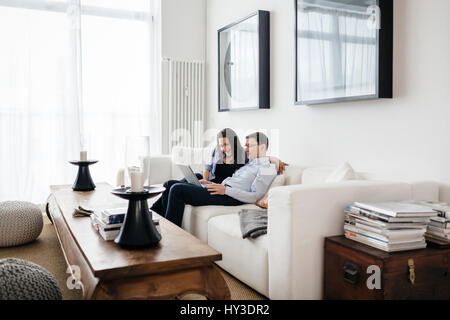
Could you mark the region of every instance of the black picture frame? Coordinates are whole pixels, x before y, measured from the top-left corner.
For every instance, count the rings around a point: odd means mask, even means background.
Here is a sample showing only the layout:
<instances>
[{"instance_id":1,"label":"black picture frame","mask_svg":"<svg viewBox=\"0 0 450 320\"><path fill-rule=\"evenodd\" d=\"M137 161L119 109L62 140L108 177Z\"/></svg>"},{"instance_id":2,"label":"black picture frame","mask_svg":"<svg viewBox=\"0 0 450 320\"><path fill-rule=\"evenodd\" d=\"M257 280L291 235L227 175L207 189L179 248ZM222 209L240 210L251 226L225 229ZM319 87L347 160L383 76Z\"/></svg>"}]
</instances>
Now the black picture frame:
<instances>
[{"instance_id":1,"label":"black picture frame","mask_svg":"<svg viewBox=\"0 0 450 320\"><path fill-rule=\"evenodd\" d=\"M377 84L376 82L377 89L375 95L371 96L360 96L344 97L328 99L306 100L301 100L298 94L298 87L299 85L298 76L298 4L298 0L294 0L295 27L294 32L295 54L294 59L295 63L294 76L294 105L309 105L348 101L388 98L393 98L393 0L376 0L376 4L380 9L380 28L377 35L378 48L377 49L378 56Z\"/></svg>"},{"instance_id":2,"label":"black picture frame","mask_svg":"<svg viewBox=\"0 0 450 320\"><path fill-rule=\"evenodd\" d=\"M218 39L218 112L237 111L242 111L260 109L270 109L270 11L259 10L251 14L222 28L217 31ZM223 102L224 88L220 86L223 81L224 71L223 50L221 53L221 35L232 28L254 17L257 16L258 25L257 27L258 49L257 58L258 56L257 68L258 72L257 79L258 81L256 97L257 103L254 105L244 105L230 108L230 106Z\"/></svg>"}]
</instances>

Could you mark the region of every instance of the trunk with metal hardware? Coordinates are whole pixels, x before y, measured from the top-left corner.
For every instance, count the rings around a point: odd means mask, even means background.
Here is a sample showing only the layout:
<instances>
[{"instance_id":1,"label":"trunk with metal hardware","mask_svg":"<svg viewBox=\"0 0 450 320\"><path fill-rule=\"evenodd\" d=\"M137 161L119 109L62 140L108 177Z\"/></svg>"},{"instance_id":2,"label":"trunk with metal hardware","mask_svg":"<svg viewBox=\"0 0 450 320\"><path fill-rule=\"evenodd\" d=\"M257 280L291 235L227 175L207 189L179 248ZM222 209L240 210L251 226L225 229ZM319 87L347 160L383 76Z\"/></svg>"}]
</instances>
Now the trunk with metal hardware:
<instances>
[{"instance_id":1,"label":"trunk with metal hardware","mask_svg":"<svg viewBox=\"0 0 450 320\"><path fill-rule=\"evenodd\" d=\"M450 299L450 248L441 249L430 247L425 249L392 253L388 253L366 245L347 239L343 236L325 238L324 289L324 299L369 299L392 300L415 299Z\"/></svg>"}]
</instances>

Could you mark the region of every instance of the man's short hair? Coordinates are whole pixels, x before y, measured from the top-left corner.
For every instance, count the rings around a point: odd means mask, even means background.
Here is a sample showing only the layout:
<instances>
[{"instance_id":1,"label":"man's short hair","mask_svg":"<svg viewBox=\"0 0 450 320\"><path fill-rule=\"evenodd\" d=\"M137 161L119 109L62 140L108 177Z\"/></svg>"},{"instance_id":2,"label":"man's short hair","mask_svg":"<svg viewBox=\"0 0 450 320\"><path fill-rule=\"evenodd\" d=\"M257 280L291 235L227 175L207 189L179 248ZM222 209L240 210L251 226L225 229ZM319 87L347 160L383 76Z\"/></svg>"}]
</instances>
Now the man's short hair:
<instances>
[{"instance_id":1,"label":"man's short hair","mask_svg":"<svg viewBox=\"0 0 450 320\"><path fill-rule=\"evenodd\" d=\"M264 133L260 132L255 132L251 134L246 136L246 139L253 138L256 140L258 145L266 145L266 149L268 149L269 145L269 141L267 136Z\"/></svg>"}]
</instances>

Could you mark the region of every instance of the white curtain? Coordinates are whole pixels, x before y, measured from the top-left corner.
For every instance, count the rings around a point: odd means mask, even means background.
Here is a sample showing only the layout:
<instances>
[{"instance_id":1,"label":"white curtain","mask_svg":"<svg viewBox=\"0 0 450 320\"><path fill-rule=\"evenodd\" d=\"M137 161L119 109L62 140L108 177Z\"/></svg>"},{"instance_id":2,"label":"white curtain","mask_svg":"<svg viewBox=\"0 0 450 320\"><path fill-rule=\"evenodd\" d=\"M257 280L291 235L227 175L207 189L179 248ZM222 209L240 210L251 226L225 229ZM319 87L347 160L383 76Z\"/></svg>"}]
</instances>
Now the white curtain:
<instances>
[{"instance_id":1,"label":"white curtain","mask_svg":"<svg viewBox=\"0 0 450 320\"><path fill-rule=\"evenodd\" d=\"M232 44L230 54L230 59L233 64L230 74L230 82L232 95L230 100L230 108L239 107L253 107L258 105L258 78L258 68L259 64L258 49L258 16L255 16L242 26L241 29L230 29L230 43Z\"/></svg>"},{"instance_id":2,"label":"white curtain","mask_svg":"<svg viewBox=\"0 0 450 320\"><path fill-rule=\"evenodd\" d=\"M357 96L376 95L377 43L377 30L368 26L369 14L365 5L357 6L348 5L338 2L305 0L301 2L303 5L298 12L298 61L299 97L305 101ZM320 6L325 2L329 6Z\"/></svg>"},{"instance_id":3,"label":"white curtain","mask_svg":"<svg viewBox=\"0 0 450 320\"><path fill-rule=\"evenodd\" d=\"M117 169L124 165L124 142L126 136L150 135L152 143L152 153L160 153L159 66L158 29L153 22L152 15L158 15L157 1L145 0L122 1L116 0L80 0L65 0L51 1L41 0L0 0L0 98L0 200L25 200L43 204L52 184L72 184L76 176L77 168L69 164L68 160L77 159L82 148L88 151L88 158L100 161L90 169L94 180L114 182ZM77 21L81 20L81 38L77 37ZM77 60L77 50L82 58ZM79 69L77 61L82 61Z\"/></svg>"},{"instance_id":4,"label":"white curtain","mask_svg":"<svg viewBox=\"0 0 450 320\"><path fill-rule=\"evenodd\" d=\"M220 73L221 90L220 97L220 105L230 109L246 107L255 107L258 103L258 72L259 61L258 50L258 16L253 16L247 20L236 25L227 30L220 33L220 56L221 54Z\"/></svg>"}]
</instances>

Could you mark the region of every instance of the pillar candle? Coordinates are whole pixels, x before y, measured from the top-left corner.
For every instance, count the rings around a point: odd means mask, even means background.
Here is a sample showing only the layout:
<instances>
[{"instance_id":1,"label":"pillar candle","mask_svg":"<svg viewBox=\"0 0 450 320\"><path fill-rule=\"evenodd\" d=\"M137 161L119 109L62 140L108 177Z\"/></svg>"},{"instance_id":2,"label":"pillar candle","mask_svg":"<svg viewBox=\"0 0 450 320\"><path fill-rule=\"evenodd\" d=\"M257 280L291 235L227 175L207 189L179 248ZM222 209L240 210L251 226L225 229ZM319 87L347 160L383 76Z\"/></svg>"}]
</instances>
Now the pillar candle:
<instances>
[{"instance_id":1,"label":"pillar candle","mask_svg":"<svg viewBox=\"0 0 450 320\"><path fill-rule=\"evenodd\" d=\"M87 161L87 151L80 151L80 161Z\"/></svg>"},{"instance_id":2,"label":"pillar candle","mask_svg":"<svg viewBox=\"0 0 450 320\"><path fill-rule=\"evenodd\" d=\"M143 171L131 170L129 172L131 183L131 192L142 192L144 191L143 184Z\"/></svg>"}]
</instances>

